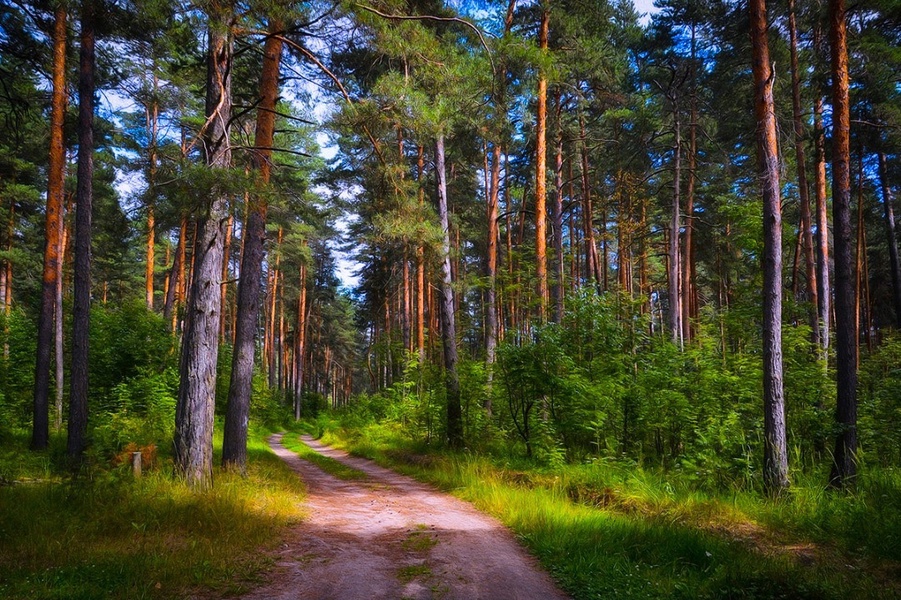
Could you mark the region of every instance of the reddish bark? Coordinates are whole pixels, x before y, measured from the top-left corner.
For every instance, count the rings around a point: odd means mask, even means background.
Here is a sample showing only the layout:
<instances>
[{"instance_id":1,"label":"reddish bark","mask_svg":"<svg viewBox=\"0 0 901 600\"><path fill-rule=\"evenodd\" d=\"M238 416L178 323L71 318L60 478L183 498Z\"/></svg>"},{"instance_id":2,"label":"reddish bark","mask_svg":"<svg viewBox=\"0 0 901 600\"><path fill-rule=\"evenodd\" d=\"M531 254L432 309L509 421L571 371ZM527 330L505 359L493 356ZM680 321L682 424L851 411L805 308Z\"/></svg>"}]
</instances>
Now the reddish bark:
<instances>
[{"instance_id":1,"label":"reddish bark","mask_svg":"<svg viewBox=\"0 0 901 600\"><path fill-rule=\"evenodd\" d=\"M52 345L54 312L56 298L63 225L63 205L65 172L64 123L66 108L66 32L67 12L63 3L59 3L54 15L53 49L52 101L50 120L50 145L48 171L48 188L45 217L45 245L41 294L41 304L38 321L33 410L33 426L31 444L32 449L42 449L47 447L49 440L49 398L50 358Z\"/></svg>"},{"instance_id":2,"label":"reddish bark","mask_svg":"<svg viewBox=\"0 0 901 600\"><path fill-rule=\"evenodd\" d=\"M249 194L248 218L244 230L244 245L238 290L236 331L223 442L223 465L245 472L246 466L246 446L255 352L255 341L257 328L267 212L268 207L265 192ZM275 124L275 111L279 87L278 83L283 43L279 34L283 28L280 22L273 20L270 24L270 34L265 43L255 135L255 148L252 154L252 166L258 172L261 185L266 186L270 180ZM280 321L280 339L284 339L283 315ZM284 363L280 356L279 364Z\"/></svg>"},{"instance_id":3,"label":"reddish bark","mask_svg":"<svg viewBox=\"0 0 901 600\"><path fill-rule=\"evenodd\" d=\"M548 287L546 245L547 241L546 180L546 168L547 152L546 143L547 99L547 76L542 72L539 77L537 96L536 125L536 192L535 215L536 243L535 249L536 255L536 274L538 290L539 312L540 321L545 322L548 300ZM543 55L547 53L548 39L549 11L545 6L541 14L541 20L539 32L539 47Z\"/></svg>"},{"instance_id":4,"label":"reddish bark","mask_svg":"<svg viewBox=\"0 0 901 600\"><path fill-rule=\"evenodd\" d=\"M854 270L852 260L852 230L850 212L850 115L846 12L844 0L830 0L829 5L832 85L833 143L832 189L835 257L835 308L837 395L836 419L839 427L830 477L830 485L839 488L852 484L856 476L857 430L857 348L855 314Z\"/></svg>"}]
</instances>

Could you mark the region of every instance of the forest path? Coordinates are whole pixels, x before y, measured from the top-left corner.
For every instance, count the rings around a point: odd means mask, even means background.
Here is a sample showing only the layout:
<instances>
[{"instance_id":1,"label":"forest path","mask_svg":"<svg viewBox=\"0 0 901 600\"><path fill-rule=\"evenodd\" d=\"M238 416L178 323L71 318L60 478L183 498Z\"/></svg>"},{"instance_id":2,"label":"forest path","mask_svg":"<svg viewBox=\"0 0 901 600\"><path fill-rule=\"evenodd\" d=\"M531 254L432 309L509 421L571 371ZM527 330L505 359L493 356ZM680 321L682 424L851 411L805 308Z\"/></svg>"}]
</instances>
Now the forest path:
<instances>
[{"instance_id":1,"label":"forest path","mask_svg":"<svg viewBox=\"0 0 901 600\"><path fill-rule=\"evenodd\" d=\"M481 513L467 503L410 478L318 443L307 435L300 439L315 451L365 473L367 478L355 481L339 480L281 446L281 435L273 435L268 442L275 452L307 483L309 517L295 528L277 555L277 567L264 585L244 597L248 599L348 600L401 599L491 600L514 599L557 600L566 598L500 522Z\"/></svg>"}]
</instances>

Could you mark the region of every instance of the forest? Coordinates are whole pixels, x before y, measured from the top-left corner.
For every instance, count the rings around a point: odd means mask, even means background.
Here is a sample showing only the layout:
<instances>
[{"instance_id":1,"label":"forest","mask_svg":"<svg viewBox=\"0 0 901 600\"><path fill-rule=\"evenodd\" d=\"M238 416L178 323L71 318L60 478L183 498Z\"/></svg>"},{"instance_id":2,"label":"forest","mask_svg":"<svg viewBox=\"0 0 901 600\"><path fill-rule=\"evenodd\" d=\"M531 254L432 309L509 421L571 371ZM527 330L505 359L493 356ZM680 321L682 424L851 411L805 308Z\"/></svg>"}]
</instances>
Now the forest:
<instances>
[{"instance_id":1,"label":"forest","mask_svg":"<svg viewBox=\"0 0 901 600\"><path fill-rule=\"evenodd\" d=\"M570 597L777 598L896 597L901 594L901 260L894 207L901 183L901 5L898 0L657 0L647 14L627 0L1 0L0 22L0 597L33 598L237 597L273 567L269 552L304 518L305 487L266 445L269 434L285 432L283 446L342 480L365 476L297 441L302 434L406 473L463 498L503 522ZM412 571L408 583L438 576Z\"/></svg>"}]
</instances>

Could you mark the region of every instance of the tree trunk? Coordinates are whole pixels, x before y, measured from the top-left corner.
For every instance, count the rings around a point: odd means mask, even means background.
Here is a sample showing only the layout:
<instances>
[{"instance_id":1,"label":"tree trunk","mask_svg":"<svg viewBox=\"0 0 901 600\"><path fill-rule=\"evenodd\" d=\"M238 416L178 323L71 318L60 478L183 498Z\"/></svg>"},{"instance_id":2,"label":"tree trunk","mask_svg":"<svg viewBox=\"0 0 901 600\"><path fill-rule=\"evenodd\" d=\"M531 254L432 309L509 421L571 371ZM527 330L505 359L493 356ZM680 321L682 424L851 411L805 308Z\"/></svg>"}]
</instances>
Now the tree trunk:
<instances>
[{"instance_id":1,"label":"tree trunk","mask_svg":"<svg viewBox=\"0 0 901 600\"><path fill-rule=\"evenodd\" d=\"M220 315L219 332L220 343L226 341L226 328L228 307L229 271L229 264L234 222L234 216L230 211L225 229L225 239L223 243L223 254L220 293L221 297L220 301L222 308ZM252 202L247 194L245 197L245 204L249 206Z\"/></svg>"},{"instance_id":2,"label":"tree trunk","mask_svg":"<svg viewBox=\"0 0 901 600\"><path fill-rule=\"evenodd\" d=\"M424 246L421 242L417 248L416 258L417 300L416 339L417 348L420 365L425 362L425 297L426 293L425 284L425 251ZM417 152L417 161L418 195L419 205L423 207L425 200L425 191L423 185L424 167L424 148L420 145Z\"/></svg>"},{"instance_id":3,"label":"tree trunk","mask_svg":"<svg viewBox=\"0 0 901 600\"><path fill-rule=\"evenodd\" d=\"M668 244L668 275L669 323L672 341L681 348L683 343L681 297L680 288L681 279L680 275L681 267L679 245L681 201L681 123L678 102L678 90L674 90L672 95L674 124L673 163L674 174L669 243Z\"/></svg>"},{"instance_id":4,"label":"tree trunk","mask_svg":"<svg viewBox=\"0 0 901 600\"><path fill-rule=\"evenodd\" d=\"M487 239L487 273L488 281L486 315L487 324L486 331L486 367L489 392L486 396L484 406L490 416L492 410L490 389L493 381L493 366L495 362L498 337L497 274L498 244L499 231L498 226L498 206L499 196L501 152L500 145L495 144L492 153L492 160L487 209L488 234Z\"/></svg>"},{"instance_id":5,"label":"tree trunk","mask_svg":"<svg viewBox=\"0 0 901 600\"><path fill-rule=\"evenodd\" d=\"M850 121L846 13L844 0L830 0L829 5L833 108L833 180L832 185L835 258L835 288L837 399L836 417L839 428L829 482L832 487L841 488L851 484L856 476L857 434L856 430L857 412L857 340L853 338L856 327L854 316L854 278L852 258L852 237L850 211Z\"/></svg>"},{"instance_id":6,"label":"tree trunk","mask_svg":"<svg viewBox=\"0 0 901 600\"><path fill-rule=\"evenodd\" d=\"M542 324L547 317L548 289L546 246L547 237L546 184L546 162L547 158L546 137L547 105L547 76L542 72L539 76L537 98L536 125L536 195L535 214L536 242L535 250L536 254L536 267L537 289L539 304L539 317ZM548 42L549 11L547 7L543 7L539 32L539 48L542 54L547 54Z\"/></svg>"},{"instance_id":7,"label":"tree trunk","mask_svg":"<svg viewBox=\"0 0 901 600\"><path fill-rule=\"evenodd\" d=\"M696 270L693 235L694 225L694 203L696 179L698 111L697 104L696 75L695 69L697 49L696 36L696 26L692 22L691 29L690 73L691 85L689 102L690 108L688 163L688 177L686 193L685 228L683 251L683 261L681 273L681 315L682 335L685 341L691 340L693 332L692 325L697 316L697 295L695 277Z\"/></svg>"},{"instance_id":8,"label":"tree trunk","mask_svg":"<svg viewBox=\"0 0 901 600\"><path fill-rule=\"evenodd\" d=\"M593 211L589 171L587 140L584 119L580 113L579 119L581 148L580 147L581 159L582 209L585 250L586 281L594 280L598 291L602 282L602 277L599 267L593 227Z\"/></svg>"},{"instance_id":9,"label":"tree trunk","mask_svg":"<svg viewBox=\"0 0 901 600\"><path fill-rule=\"evenodd\" d=\"M901 262L899 258L898 245L891 188L889 183L885 153L881 151L878 155L880 173L880 179L886 228L887 241L890 263L892 286L892 294L896 328L901 329Z\"/></svg>"},{"instance_id":10,"label":"tree trunk","mask_svg":"<svg viewBox=\"0 0 901 600\"><path fill-rule=\"evenodd\" d=\"M55 430L60 431L62 427L64 392L64 373L65 369L64 348L63 280L63 271L68 235L68 229L63 216L63 230L60 242L60 249L57 276L55 316L55 382L56 386L55 409L56 416L55 423ZM71 201L68 209L71 211Z\"/></svg>"},{"instance_id":11,"label":"tree trunk","mask_svg":"<svg viewBox=\"0 0 901 600\"><path fill-rule=\"evenodd\" d=\"M294 410L295 420L299 420L301 416L303 388L305 369L306 335L308 316L307 302L306 265L301 264L300 269L299 285L298 314L297 348L296 352L297 372L295 386L296 388Z\"/></svg>"},{"instance_id":12,"label":"tree trunk","mask_svg":"<svg viewBox=\"0 0 901 600\"><path fill-rule=\"evenodd\" d=\"M92 1L88 0L82 7L80 42L78 143L75 239L74 256L74 305L72 343L72 360L67 449L70 459L79 459L85 449L88 412L89 342L91 291L91 259L94 131L95 55L94 7Z\"/></svg>"},{"instance_id":13,"label":"tree trunk","mask_svg":"<svg viewBox=\"0 0 901 600\"><path fill-rule=\"evenodd\" d=\"M213 435L218 331L221 296L219 289L227 215L228 191L214 188L210 192L210 198L198 220L192 272L191 292L188 298L180 361L180 382L176 410L174 445L174 460L176 472L194 488L203 488L212 486L212 439ZM228 169L231 162L228 127L231 114L230 78L232 51L230 30L232 17L227 7L212 3L209 9L206 115L207 119L203 133L206 164L212 169Z\"/></svg>"},{"instance_id":14,"label":"tree trunk","mask_svg":"<svg viewBox=\"0 0 901 600\"><path fill-rule=\"evenodd\" d=\"M564 193L563 170L563 142L562 119L562 97L559 91L555 94L556 104L555 166L555 194L554 198L552 223L555 257L555 273L553 289L554 309L554 322L562 324L564 309L564 265L563 242L563 199Z\"/></svg>"},{"instance_id":15,"label":"tree trunk","mask_svg":"<svg viewBox=\"0 0 901 600\"><path fill-rule=\"evenodd\" d=\"M246 469L246 446L255 352L255 336L257 329L267 213L266 190L261 193L250 193L247 220L244 230L244 244L238 288L236 331L223 441L223 466L236 469L243 473ZM270 34L265 43L255 135L255 148L251 155L253 168L259 173L259 181L262 186L269 185L275 126L275 110L279 88L278 83L283 43L280 34L283 25L274 19L270 24Z\"/></svg>"},{"instance_id":16,"label":"tree trunk","mask_svg":"<svg viewBox=\"0 0 901 600\"><path fill-rule=\"evenodd\" d=\"M443 233L442 251L443 259L443 274L440 306L446 385L447 438L450 446L456 449L463 448L463 428L460 389L457 371L458 353L457 355L453 287L451 271L450 236L448 213L448 204L445 168L445 156L444 137L441 133L436 140L436 172L438 183L439 217Z\"/></svg>"},{"instance_id":17,"label":"tree trunk","mask_svg":"<svg viewBox=\"0 0 901 600\"><path fill-rule=\"evenodd\" d=\"M151 106L147 107L147 123L149 136L148 167L147 176L148 190L147 223L146 258L145 267L145 302L148 310L153 310L154 306L155 241L156 236L155 223L155 200L156 170L159 109L156 96L158 84L158 80L154 72L153 79L153 98L151 102Z\"/></svg>"},{"instance_id":18,"label":"tree trunk","mask_svg":"<svg viewBox=\"0 0 901 600\"><path fill-rule=\"evenodd\" d=\"M46 448L49 441L49 392L50 364L57 283L61 250L60 245L63 228L63 206L65 171L64 128L67 94L65 77L67 15L64 3L59 3L55 12L53 43L52 101L50 120L50 143L48 173L48 186L45 223L45 245L42 280L40 309L38 321L31 448L37 450Z\"/></svg>"},{"instance_id":19,"label":"tree trunk","mask_svg":"<svg viewBox=\"0 0 901 600\"><path fill-rule=\"evenodd\" d=\"M277 388L277 358L278 338L276 325L277 323L277 314L278 294L280 282L280 248L283 236L283 228L279 226L276 242L276 252L274 264L271 268L271 279L268 318L268 335L269 339L268 354L268 383L270 388Z\"/></svg>"},{"instance_id":20,"label":"tree trunk","mask_svg":"<svg viewBox=\"0 0 901 600\"><path fill-rule=\"evenodd\" d=\"M164 305L164 319L172 322L172 331L175 331L175 327L177 316L177 309L176 305L177 299L180 295L181 277L183 273L183 264L185 257L185 240L187 233L187 220L183 215L179 229L178 240L171 270L169 276L169 282Z\"/></svg>"},{"instance_id":21,"label":"tree trunk","mask_svg":"<svg viewBox=\"0 0 901 600\"><path fill-rule=\"evenodd\" d=\"M799 189L801 246L803 250L807 283L808 301L810 305L809 314L809 322L811 329L812 343L818 348L820 335L817 312L818 300L817 276L815 263L807 172L800 83L800 71L798 55L798 36L794 0L789 0L789 16L790 52L794 137Z\"/></svg>"},{"instance_id":22,"label":"tree trunk","mask_svg":"<svg viewBox=\"0 0 901 600\"><path fill-rule=\"evenodd\" d=\"M752 67L755 90L755 107L758 166L763 195L763 227L764 241L763 266L763 347L764 409L764 486L770 494L778 494L789 486L784 405L782 345L781 334L782 300L782 229L777 128L773 96L773 73L769 57L765 0L751 0L749 4L752 48Z\"/></svg>"},{"instance_id":23,"label":"tree trunk","mask_svg":"<svg viewBox=\"0 0 901 600\"><path fill-rule=\"evenodd\" d=\"M829 241L826 177L825 130L822 117L823 109L822 99L818 95L815 101L814 110L814 131L816 158L815 177L817 230L816 243L817 267L817 284L819 335L822 360L826 360L830 341L832 310L829 259Z\"/></svg>"}]
</instances>

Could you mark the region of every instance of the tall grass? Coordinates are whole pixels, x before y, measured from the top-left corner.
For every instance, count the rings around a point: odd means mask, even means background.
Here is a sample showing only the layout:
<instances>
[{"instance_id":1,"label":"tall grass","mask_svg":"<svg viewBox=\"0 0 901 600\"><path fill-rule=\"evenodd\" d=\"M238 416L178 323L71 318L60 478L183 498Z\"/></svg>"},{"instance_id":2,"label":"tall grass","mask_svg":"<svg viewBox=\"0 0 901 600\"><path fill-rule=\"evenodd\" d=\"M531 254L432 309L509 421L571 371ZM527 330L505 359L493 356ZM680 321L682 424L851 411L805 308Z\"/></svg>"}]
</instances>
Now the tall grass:
<instances>
[{"instance_id":1,"label":"tall grass","mask_svg":"<svg viewBox=\"0 0 901 600\"><path fill-rule=\"evenodd\" d=\"M8 482L0 488L0 597L37 599L156 598L182 598L191 590L205 590L220 596L241 591L253 583L255 577L273 562L261 548L273 548L285 533L285 526L302 518L303 487L299 479L267 448L262 431L255 431L248 447L249 464L246 478L216 469L214 489L202 492L193 491L171 475L171 462L163 461L159 468L136 480L124 469L94 469L88 477L72 479L54 471L50 454L29 459L31 467L12 469L7 460L13 453L28 457L23 436L3 450Z\"/></svg>"},{"instance_id":2,"label":"tall grass","mask_svg":"<svg viewBox=\"0 0 901 600\"><path fill-rule=\"evenodd\" d=\"M322 441L336 444L430 482L473 503L509 526L574 598L893 598L901 595L897 566L900 514L898 507L901 478L889 471L864 476L855 495L826 493L811 479L799 478L790 496L772 501L749 491L715 492L699 490L675 476L609 461L551 467L531 466L523 462L466 454L431 453L417 456L427 448L411 441L391 426L371 426L351 432L329 427Z\"/></svg>"}]
</instances>

